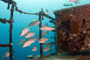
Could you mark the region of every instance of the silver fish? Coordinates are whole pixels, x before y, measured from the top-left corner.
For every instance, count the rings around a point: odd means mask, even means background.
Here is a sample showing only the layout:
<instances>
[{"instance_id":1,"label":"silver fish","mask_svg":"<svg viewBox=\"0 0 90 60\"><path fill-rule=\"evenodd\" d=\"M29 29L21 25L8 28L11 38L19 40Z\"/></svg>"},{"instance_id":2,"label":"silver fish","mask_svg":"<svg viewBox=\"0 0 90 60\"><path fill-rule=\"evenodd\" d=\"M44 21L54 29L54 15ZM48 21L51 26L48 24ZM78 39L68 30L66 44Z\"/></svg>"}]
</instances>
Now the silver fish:
<instances>
[{"instance_id":1,"label":"silver fish","mask_svg":"<svg viewBox=\"0 0 90 60\"><path fill-rule=\"evenodd\" d=\"M79 4L81 2L77 1L76 0L75 4Z\"/></svg>"},{"instance_id":2,"label":"silver fish","mask_svg":"<svg viewBox=\"0 0 90 60\"><path fill-rule=\"evenodd\" d=\"M31 60L31 59L40 57L40 55L34 55L36 54L32 55L28 55L27 58L30 58L27 60Z\"/></svg>"},{"instance_id":3,"label":"silver fish","mask_svg":"<svg viewBox=\"0 0 90 60\"><path fill-rule=\"evenodd\" d=\"M30 31L30 27L26 27L22 29L20 35L21 36L25 35L26 33Z\"/></svg>"},{"instance_id":4,"label":"silver fish","mask_svg":"<svg viewBox=\"0 0 90 60\"><path fill-rule=\"evenodd\" d=\"M40 29L40 30L47 31L51 31L55 29L56 28L53 28L49 26L45 25L46 26L42 26Z\"/></svg>"},{"instance_id":5,"label":"silver fish","mask_svg":"<svg viewBox=\"0 0 90 60\"><path fill-rule=\"evenodd\" d=\"M10 52L8 51L6 52L2 55L2 58L6 58L6 57L10 56Z\"/></svg>"},{"instance_id":6,"label":"silver fish","mask_svg":"<svg viewBox=\"0 0 90 60\"><path fill-rule=\"evenodd\" d=\"M41 21L34 20L28 25L31 27L39 24L40 22Z\"/></svg>"},{"instance_id":7,"label":"silver fish","mask_svg":"<svg viewBox=\"0 0 90 60\"><path fill-rule=\"evenodd\" d=\"M43 51L49 51L50 50L50 46L49 45L45 47L44 46Z\"/></svg>"},{"instance_id":8,"label":"silver fish","mask_svg":"<svg viewBox=\"0 0 90 60\"><path fill-rule=\"evenodd\" d=\"M67 4L63 4L63 6L73 6L73 4L71 4L65 3Z\"/></svg>"},{"instance_id":9,"label":"silver fish","mask_svg":"<svg viewBox=\"0 0 90 60\"><path fill-rule=\"evenodd\" d=\"M37 37L33 38L31 38L25 41L25 42L22 47L24 48L25 47L29 46L33 43L34 43L36 39L37 41Z\"/></svg>"},{"instance_id":10,"label":"silver fish","mask_svg":"<svg viewBox=\"0 0 90 60\"><path fill-rule=\"evenodd\" d=\"M70 2L75 2L79 0L77 0L70 0Z\"/></svg>"},{"instance_id":11,"label":"silver fish","mask_svg":"<svg viewBox=\"0 0 90 60\"><path fill-rule=\"evenodd\" d=\"M44 37L40 39L39 43L44 43L49 39Z\"/></svg>"},{"instance_id":12,"label":"silver fish","mask_svg":"<svg viewBox=\"0 0 90 60\"><path fill-rule=\"evenodd\" d=\"M35 35L35 32L28 32L25 36L25 38L29 38Z\"/></svg>"},{"instance_id":13,"label":"silver fish","mask_svg":"<svg viewBox=\"0 0 90 60\"><path fill-rule=\"evenodd\" d=\"M52 47L48 48L50 47L46 47L42 50L45 52L50 52L54 50L56 48L50 48Z\"/></svg>"},{"instance_id":14,"label":"silver fish","mask_svg":"<svg viewBox=\"0 0 90 60\"><path fill-rule=\"evenodd\" d=\"M37 51L37 47L35 45L32 49L32 51Z\"/></svg>"},{"instance_id":15,"label":"silver fish","mask_svg":"<svg viewBox=\"0 0 90 60\"><path fill-rule=\"evenodd\" d=\"M18 45L23 44L25 43L26 39L20 39L18 43Z\"/></svg>"},{"instance_id":16,"label":"silver fish","mask_svg":"<svg viewBox=\"0 0 90 60\"><path fill-rule=\"evenodd\" d=\"M52 13L52 11L44 11L44 13L48 15Z\"/></svg>"}]
</instances>

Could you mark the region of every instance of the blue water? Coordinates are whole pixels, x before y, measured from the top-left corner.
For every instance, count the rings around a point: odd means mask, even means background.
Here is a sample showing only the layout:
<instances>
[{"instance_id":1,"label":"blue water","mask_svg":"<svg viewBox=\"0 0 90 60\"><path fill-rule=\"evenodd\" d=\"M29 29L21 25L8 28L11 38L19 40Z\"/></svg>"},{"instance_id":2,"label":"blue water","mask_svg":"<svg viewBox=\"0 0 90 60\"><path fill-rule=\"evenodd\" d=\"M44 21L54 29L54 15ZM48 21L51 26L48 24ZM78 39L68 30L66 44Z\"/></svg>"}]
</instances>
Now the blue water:
<instances>
[{"instance_id":1,"label":"blue water","mask_svg":"<svg viewBox=\"0 0 90 60\"><path fill-rule=\"evenodd\" d=\"M39 51L39 43L37 42L33 43L32 45L28 47L22 48L22 45L18 45L18 41L23 38L25 37L23 36L24 37L20 37L20 33L21 29L25 27L26 26L28 26L30 22L38 18L39 17L35 15L31 15L21 14L16 11L14 11L14 16L13 31L13 48L15 51L15 52L14 54L13 52L14 60L27 60L26 56L28 55L35 54L37 55L40 54ZM72 6L63 6L64 3L70 3L69 0L13 0L17 2L17 4L18 8L26 12L35 13L41 11L41 8L43 8L43 10L49 9L47 10L51 11L60 10L60 9L72 7ZM6 24L0 23L0 44L8 44L9 42L9 25L7 22ZM10 18L10 10L7 10L7 4L1 1L0 2L0 18L5 18L9 20ZM5 47L0 47L0 60L10 60L9 56L8 58L6 58L2 59L1 57L4 52L9 51L9 48ZM90 4L90 0L80 0L80 3L78 4L71 3L73 4L73 6L77 6L85 4ZM49 23L49 20L51 20L45 17L44 18L43 22L42 20L42 25L45 25L45 23L48 23L48 25L53 27L55 25L51 23ZM36 26L31 28L30 30L35 32L38 37L39 35L39 25ZM45 37L49 38L49 41L47 42L54 42L54 39L51 39L50 36L54 36L54 32L48 32L50 33L45 36ZM33 46L36 46L37 44L38 50L36 52L32 52L31 50ZM55 48L53 52L52 50L50 53L43 52L44 55L49 54L55 52ZM54 19L55 17L55 16L53 13L49 15L52 16Z\"/></svg>"}]
</instances>

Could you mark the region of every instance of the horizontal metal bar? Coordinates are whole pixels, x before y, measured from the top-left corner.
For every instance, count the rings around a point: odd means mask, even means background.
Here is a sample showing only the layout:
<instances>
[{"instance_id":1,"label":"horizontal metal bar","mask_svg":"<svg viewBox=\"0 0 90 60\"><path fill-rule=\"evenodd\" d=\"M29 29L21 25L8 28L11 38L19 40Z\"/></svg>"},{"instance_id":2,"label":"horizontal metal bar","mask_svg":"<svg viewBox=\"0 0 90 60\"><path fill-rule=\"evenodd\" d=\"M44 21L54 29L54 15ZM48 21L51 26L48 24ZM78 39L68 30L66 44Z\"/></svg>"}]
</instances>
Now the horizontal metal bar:
<instances>
[{"instance_id":1,"label":"horizontal metal bar","mask_svg":"<svg viewBox=\"0 0 90 60\"><path fill-rule=\"evenodd\" d=\"M10 44L0 44L0 47L10 47Z\"/></svg>"},{"instance_id":2,"label":"horizontal metal bar","mask_svg":"<svg viewBox=\"0 0 90 60\"><path fill-rule=\"evenodd\" d=\"M0 22L5 24L6 22L11 23L9 22L14 22L14 20L8 20L0 18Z\"/></svg>"},{"instance_id":3,"label":"horizontal metal bar","mask_svg":"<svg viewBox=\"0 0 90 60\"><path fill-rule=\"evenodd\" d=\"M52 44L57 42L50 42L48 43L41 43L44 44Z\"/></svg>"}]
</instances>

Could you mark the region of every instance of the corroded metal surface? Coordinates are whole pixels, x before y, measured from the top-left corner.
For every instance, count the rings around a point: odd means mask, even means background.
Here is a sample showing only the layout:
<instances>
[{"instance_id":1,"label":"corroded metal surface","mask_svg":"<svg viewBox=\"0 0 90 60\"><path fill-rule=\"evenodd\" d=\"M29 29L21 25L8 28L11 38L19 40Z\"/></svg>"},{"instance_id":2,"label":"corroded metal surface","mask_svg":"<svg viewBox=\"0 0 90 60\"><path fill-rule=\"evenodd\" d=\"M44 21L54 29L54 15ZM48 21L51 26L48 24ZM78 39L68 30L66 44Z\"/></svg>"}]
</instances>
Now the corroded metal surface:
<instances>
[{"instance_id":1,"label":"corroded metal surface","mask_svg":"<svg viewBox=\"0 0 90 60\"><path fill-rule=\"evenodd\" d=\"M57 41L58 45L57 43L58 49L62 49L64 51L71 51L80 50L78 51L85 50L90 50L90 4L85 4L87 5L83 5L69 8L66 9L56 10L54 14L55 14L56 18L56 22L57 32L57 40L58 42Z\"/></svg>"}]
</instances>

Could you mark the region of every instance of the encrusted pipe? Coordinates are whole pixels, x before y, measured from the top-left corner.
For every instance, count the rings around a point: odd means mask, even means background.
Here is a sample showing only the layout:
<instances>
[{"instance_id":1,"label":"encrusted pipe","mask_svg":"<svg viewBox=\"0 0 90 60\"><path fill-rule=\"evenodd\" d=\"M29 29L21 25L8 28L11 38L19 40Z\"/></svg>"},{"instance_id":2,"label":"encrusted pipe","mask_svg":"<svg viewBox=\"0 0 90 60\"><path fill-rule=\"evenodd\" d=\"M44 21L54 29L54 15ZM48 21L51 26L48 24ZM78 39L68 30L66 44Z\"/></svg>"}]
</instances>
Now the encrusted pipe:
<instances>
[{"instance_id":1,"label":"encrusted pipe","mask_svg":"<svg viewBox=\"0 0 90 60\"><path fill-rule=\"evenodd\" d=\"M13 22L10 22L10 29L9 27L10 36L9 34L10 38L9 36L10 42L9 40L10 48L10 60L13 60L13 54L12 41L12 32ZM14 7L12 4L11 12L11 16L10 20L12 21L13 19Z\"/></svg>"}]
</instances>

